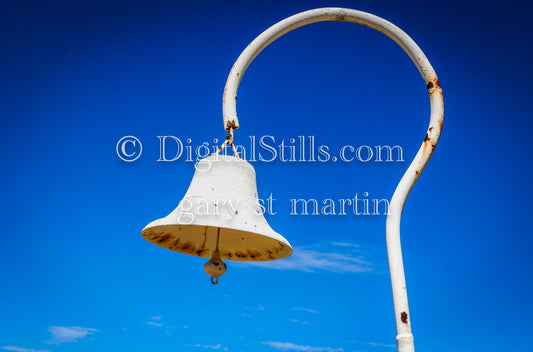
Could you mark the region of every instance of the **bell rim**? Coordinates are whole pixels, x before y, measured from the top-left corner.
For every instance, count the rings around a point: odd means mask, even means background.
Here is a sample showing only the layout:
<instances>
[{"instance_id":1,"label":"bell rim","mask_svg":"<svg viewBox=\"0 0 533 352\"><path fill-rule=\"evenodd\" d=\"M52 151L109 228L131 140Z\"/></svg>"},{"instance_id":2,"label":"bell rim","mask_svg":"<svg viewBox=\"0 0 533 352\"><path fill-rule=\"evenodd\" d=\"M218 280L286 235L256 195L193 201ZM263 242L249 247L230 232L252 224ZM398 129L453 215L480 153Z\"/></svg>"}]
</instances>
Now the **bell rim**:
<instances>
[{"instance_id":1,"label":"bell rim","mask_svg":"<svg viewBox=\"0 0 533 352\"><path fill-rule=\"evenodd\" d=\"M172 236L170 232L164 231L160 232L162 236L154 239L152 232L162 228L175 227L183 228L187 227L206 228L206 231L210 229L220 229L232 231L266 239L269 241L280 243L282 250L277 252L275 257L260 255L255 257L249 249L247 252L241 252L241 255L228 255L229 251L224 248L219 249L222 260L237 261L248 261L263 262L282 259L286 258L293 254L293 249L288 240L281 235L270 228L270 231L274 236L244 230L225 226L217 226L197 224L159 224L153 225L150 222L141 232L142 237L147 241L162 248L176 252L204 258L211 258L214 249L198 250L181 250L169 248L169 240L161 241L161 237ZM227 233L221 235L227 237ZM153 238L147 238L151 236Z\"/></svg>"}]
</instances>

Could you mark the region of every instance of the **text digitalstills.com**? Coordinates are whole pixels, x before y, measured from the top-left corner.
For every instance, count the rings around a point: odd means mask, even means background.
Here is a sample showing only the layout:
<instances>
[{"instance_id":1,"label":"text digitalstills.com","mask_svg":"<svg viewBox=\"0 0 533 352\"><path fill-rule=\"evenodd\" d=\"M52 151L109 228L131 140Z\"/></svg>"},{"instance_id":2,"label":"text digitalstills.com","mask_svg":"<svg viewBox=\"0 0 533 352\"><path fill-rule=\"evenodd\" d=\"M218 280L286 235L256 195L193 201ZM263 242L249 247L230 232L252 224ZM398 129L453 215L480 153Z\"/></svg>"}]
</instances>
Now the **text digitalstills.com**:
<instances>
[{"instance_id":1,"label":"text digitalstills.com","mask_svg":"<svg viewBox=\"0 0 533 352\"><path fill-rule=\"evenodd\" d=\"M340 161L345 163L358 162L364 163L373 162L404 162L402 146L396 145L392 146L388 145L352 145L348 144L336 149L316 142L315 136L299 136L295 138L283 139L277 139L273 136L266 135L260 137L250 136L247 145L234 145L240 157L250 162L318 162L323 163ZM159 150L156 161L165 163L179 161L196 162L216 152L222 142L215 138L210 142L195 143L191 138L181 139L175 136L168 135L159 137L153 142L158 144ZM116 148L117 157L126 162L132 162L140 158L143 152L143 145L140 139L134 136L124 136L117 141Z\"/></svg>"}]
</instances>

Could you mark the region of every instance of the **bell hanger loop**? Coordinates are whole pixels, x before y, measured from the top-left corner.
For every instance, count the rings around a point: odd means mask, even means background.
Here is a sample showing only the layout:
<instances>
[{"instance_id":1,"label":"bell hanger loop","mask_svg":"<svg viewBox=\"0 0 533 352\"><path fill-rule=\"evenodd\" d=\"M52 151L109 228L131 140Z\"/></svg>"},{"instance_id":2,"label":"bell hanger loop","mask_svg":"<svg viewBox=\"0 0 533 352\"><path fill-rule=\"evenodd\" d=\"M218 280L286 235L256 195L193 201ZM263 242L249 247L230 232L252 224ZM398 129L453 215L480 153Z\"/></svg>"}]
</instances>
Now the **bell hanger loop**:
<instances>
[{"instance_id":1,"label":"bell hanger loop","mask_svg":"<svg viewBox=\"0 0 533 352\"><path fill-rule=\"evenodd\" d=\"M216 152L216 154L218 154L224 149L226 145L230 145L233 151L236 158L240 160L240 157L233 142L234 138L233 128L231 125L228 129L227 135L225 140L221 146L220 146Z\"/></svg>"}]
</instances>

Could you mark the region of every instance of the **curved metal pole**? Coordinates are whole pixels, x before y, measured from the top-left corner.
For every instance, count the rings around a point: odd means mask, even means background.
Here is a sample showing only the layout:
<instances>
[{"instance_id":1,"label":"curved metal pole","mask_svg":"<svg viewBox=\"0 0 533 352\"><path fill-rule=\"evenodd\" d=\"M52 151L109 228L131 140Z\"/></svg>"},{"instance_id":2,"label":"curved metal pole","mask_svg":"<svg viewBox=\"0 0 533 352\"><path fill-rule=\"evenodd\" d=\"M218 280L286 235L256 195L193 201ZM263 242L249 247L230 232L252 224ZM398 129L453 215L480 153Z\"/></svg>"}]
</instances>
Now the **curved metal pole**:
<instances>
[{"instance_id":1,"label":"curved metal pole","mask_svg":"<svg viewBox=\"0 0 533 352\"><path fill-rule=\"evenodd\" d=\"M279 22L266 30L255 39L241 54L233 66L226 83L223 100L223 116L225 129L237 129L239 125L236 112L237 91L244 72L256 56L272 42L286 33L299 27L312 23L324 21L342 21L356 23L375 29L385 34L399 44L410 57L421 73L429 92L431 112L429 126L421 147L397 186L390 203L386 226L387 247L394 305L397 331L397 338L398 352L410 352L414 351L413 337L411 331L411 321L409 313L400 239L400 221L405 202L410 192L429 160L438 142L442 128L444 109L442 91L436 74L428 60L416 43L404 32L393 24L381 18L371 14L355 10L342 8L319 8L294 15Z\"/></svg>"}]
</instances>

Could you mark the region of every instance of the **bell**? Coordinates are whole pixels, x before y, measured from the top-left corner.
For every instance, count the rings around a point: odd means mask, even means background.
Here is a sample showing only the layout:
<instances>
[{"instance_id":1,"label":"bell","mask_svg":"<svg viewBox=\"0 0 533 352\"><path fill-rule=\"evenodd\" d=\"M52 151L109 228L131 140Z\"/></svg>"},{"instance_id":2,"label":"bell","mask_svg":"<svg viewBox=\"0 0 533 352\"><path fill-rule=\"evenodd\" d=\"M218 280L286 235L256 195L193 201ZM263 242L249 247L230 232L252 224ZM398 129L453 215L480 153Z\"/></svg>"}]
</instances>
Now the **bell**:
<instances>
[{"instance_id":1,"label":"bell","mask_svg":"<svg viewBox=\"0 0 533 352\"><path fill-rule=\"evenodd\" d=\"M226 266L222 259L241 261L265 261L285 258L292 254L292 247L286 239L271 228L264 217L258 198L255 171L251 164L241 158L215 153L197 163L194 176L185 196L174 211L167 216L149 223L142 231L142 236L150 242L164 248L183 253L212 259L203 268L211 277L212 284L216 284L219 278L226 270Z\"/></svg>"}]
</instances>

